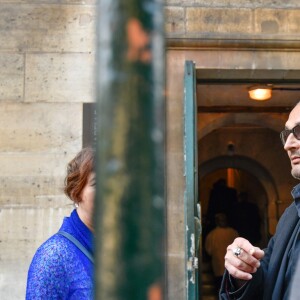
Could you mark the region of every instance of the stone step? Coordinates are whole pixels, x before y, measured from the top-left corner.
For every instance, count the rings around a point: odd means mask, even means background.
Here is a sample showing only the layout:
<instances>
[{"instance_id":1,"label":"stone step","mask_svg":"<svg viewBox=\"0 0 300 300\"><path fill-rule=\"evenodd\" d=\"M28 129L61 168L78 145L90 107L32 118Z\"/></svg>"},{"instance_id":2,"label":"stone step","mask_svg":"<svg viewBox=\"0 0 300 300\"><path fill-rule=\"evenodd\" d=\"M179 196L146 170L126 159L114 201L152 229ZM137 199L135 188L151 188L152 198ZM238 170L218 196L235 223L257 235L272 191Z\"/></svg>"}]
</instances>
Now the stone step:
<instances>
[{"instance_id":1,"label":"stone step","mask_svg":"<svg viewBox=\"0 0 300 300\"><path fill-rule=\"evenodd\" d=\"M203 284L201 288L201 291L203 295L215 295L216 293L216 289L214 285L204 284Z\"/></svg>"},{"instance_id":2,"label":"stone step","mask_svg":"<svg viewBox=\"0 0 300 300\"><path fill-rule=\"evenodd\" d=\"M213 286L214 282L214 277L212 273L202 273L201 276L203 284L212 284Z\"/></svg>"},{"instance_id":3,"label":"stone step","mask_svg":"<svg viewBox=\"0 0 300 300\"><path fill-rule=\"evenodd\" d=\"M203 295L199 298L202 300L218 300L218 296L212 295Z\"/></svg>"}]
</instances>

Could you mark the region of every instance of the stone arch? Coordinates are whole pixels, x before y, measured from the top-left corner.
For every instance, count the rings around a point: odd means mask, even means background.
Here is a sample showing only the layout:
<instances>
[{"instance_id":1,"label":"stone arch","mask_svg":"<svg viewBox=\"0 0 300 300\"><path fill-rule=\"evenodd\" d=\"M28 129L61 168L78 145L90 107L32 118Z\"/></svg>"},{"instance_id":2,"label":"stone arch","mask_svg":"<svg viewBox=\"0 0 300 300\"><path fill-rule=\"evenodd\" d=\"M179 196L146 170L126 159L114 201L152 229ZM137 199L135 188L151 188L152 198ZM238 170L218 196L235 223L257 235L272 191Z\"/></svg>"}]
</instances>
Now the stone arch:
<instances>
[{"instance_id":1,"label":"stone arch","mask_svg":"<svg viewBox=\"0 0 300 300\"><path fill-rule=\"evenodd\" d=\"M248 157L235 155L231 157L225 156L220 156L204 162L199 165L199 179L201 179L206 176L206 175L219 169L232 168L239 169L247 172L251 174L257 178L265 191L267 197L268 211L268 216L269 232L273 234L275 230L274 221L269 217L276 215L276 223L279 217L277 203L278 205L278 193L272 177L268 171L256 161Z\"/></svg>"},{"instance_id":2,"label":"stone arch","mask_svg":"<svg viewBox=\"0 0 300 300\"><path fill-rule=\"evenodd\" d=\"M218 114L215 118L210 116L210 120L206 123L204 119L204 126L198 126L198 140L199 140L213 131L219 128L229 126L227 125L243 124L247 124L259 126L270 129L279 133L284 127L286 120L286 114L278 114L270 116L270 114L260 113L262 114L258 114L232 113L229 114L227 113L222 115Z\"/></svg>"}]
</instances>

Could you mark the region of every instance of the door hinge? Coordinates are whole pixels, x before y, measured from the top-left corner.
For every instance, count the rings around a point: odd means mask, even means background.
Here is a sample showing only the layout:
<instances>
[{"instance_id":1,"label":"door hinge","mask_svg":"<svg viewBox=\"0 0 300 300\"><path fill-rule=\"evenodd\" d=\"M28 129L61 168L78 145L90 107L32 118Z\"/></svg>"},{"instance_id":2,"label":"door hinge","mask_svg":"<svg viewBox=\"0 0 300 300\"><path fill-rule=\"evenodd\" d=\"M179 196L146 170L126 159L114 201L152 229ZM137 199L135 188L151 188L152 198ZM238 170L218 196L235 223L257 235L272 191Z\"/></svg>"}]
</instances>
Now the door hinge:
<instances>
[{"instance_id":1,"label":"door hinge","mask_svg":"<svg viewBox=\"0 0 300 300\"><path fill-rule=\"evenodd\" d=\"M194 269L198 269L198 257L192 257L192 265Z\"/></svg>"},{"instance_id":2,"label":"door hinge","mask_svg":"<svg viewBox=\"0 0 300 300\"><path fill-rule=\"evenodd\" d=\"M199 265L198 264L198 257L194 256L192 257L190 257L188 261L188 269L189 271L193 271L197 269L198 269Z\"/></svg>"}]
</instances>

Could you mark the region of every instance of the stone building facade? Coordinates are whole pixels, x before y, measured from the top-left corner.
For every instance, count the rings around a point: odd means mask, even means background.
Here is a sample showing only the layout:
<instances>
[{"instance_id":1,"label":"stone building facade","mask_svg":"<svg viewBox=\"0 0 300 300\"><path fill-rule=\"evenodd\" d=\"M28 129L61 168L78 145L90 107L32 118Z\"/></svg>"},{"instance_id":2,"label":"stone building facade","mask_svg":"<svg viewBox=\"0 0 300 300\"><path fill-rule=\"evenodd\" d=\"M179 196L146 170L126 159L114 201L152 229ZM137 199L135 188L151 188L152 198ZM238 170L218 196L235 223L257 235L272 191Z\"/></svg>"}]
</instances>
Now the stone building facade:
<instances>
[{"instance_id":1,"label":"stone building facade","mask_svg":"<svg viewBox=\"0 0 300 300\"><path fill-rule=\"evenodd\" d=\"M96 0L46 0L40 1L28 0L0 1L0 170L0 299L24 299L27 269L33 254L39 244L59 228L63 216L73 210L70 201L63 195L62 188L66 163L82 147L83 133L83 104L94 102L95 30ZM232 70L277 70L281 74L289 74L296 78L300 69L300 5L297 0L284 1L274 0L216 0L212 1L194 0L166 0L165 5L165 17L167 44L167 141L166 150L168 249L167 257L168 269L168 299L186 299L183 200L184 189L183 162L183 73L185 60L195 60L197 69ZM288 112L246 114L239 112L199 113L198 121L199 159L201 169L200 180L204 180L207 174L221 167L216 158L226 154L227 137L235 141L237 153L241 158L239 167L248 169L254 176L262 174L259 168L248 167L246 158L251 159L268 171L271 180L262 178L261 183L268 197L268 223L273 229L279 216L290 201L290 189L296 183L290 176L289 164L275 135L282 129ZM262 128L253 134L253 128L241 128L238 124L253 124ZM228 131L227 127L233 125L239 128L235 131ZM207 167L204 162L216 161ZM244 135L251 136L250 141Z\"/></svg>"},{"instance_id":2,"label":"stone building facade","mask_svg":"<svg viewBox=\"0 0 300 300\"><path fill-rule=\"evenodd\" d=\"M300 40L300 4L296 1L270 1L266 0L244 1L230 1L226 0L208 1L197 0L189 1L171 0L166 2L167 60L167 178L168 224L168 299L186 299L186 289L187 283L184 279L186 262L184 244L185 240L183 192L185 188L184 172L183 123L183 86L184 64L186 60L194 60L197 71L198 135L198 162L200 203L204 212L210 188L218 175L223 176L220 171L231 166L227 145L232 142L235 146L234 164L245 176L244 187L248 185L248 192L258 191L252 195L257 198L257 204L261 206L265 229L268 235L273 234L279 217L291 201L290 190L297 182L290 176L290 164L279 140L279 133L284 126L288 113L285 109L277 110L276 107L292 107L300 98L299 92L292 94L284 94L281 100L275 101L275 92L273 99L265 103L256 103L249 101L246 88L243 95L240 89L237 96L233 89L229 96L220 88L217 98L209 98L200 90L205 88L201 84L202 76L211 79L220 84L224 81L228 83L233 78L239 77L254 82L264 78L285 82L292 78L295 82L299 82ZM256 179L247 182L250 175ZM260 184L254 185L254 180L258 180Z\"/></svg>"},{"instance_id":3,"label":"stone building facade","mask_svg":"<svg viewBox=\"0 0 300 300\"><path fill-rule=\"evenodd\" d=\"M82 147L83 123L83 104L94 101L93 91L94 87L95 21L95 0L82 1L64 0L22 1L0 1L0 29L0 160L0 278L0 299L24 299L27 272L29 264L36 249L42 242L59 228L63 217L72 210L71 202L64 195L62 190L66 164Z\"/></svg>"}]
</instances>

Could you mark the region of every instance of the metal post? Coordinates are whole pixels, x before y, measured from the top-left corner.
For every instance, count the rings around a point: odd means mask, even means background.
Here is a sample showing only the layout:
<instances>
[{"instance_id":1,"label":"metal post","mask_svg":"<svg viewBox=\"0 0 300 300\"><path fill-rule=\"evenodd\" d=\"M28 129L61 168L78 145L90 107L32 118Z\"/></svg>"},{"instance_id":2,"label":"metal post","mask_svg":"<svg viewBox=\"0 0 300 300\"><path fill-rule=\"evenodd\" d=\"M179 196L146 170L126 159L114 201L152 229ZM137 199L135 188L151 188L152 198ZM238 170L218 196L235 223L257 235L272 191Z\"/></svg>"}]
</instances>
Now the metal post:
<instances>
[{"instance_id":1,"label":"metal post","mask_svg":"<svg viewBox=\"0 0 300 300\"><path fill-rule=\"evenodd\" d=\"M163 0L98 0L97 35L97 124L98 128L96 154L97 189L95 215L95 241L96 276L95 299L108 300L120 299L127 300L163 299L163 289L165 278L164 248L165 238L164 153L164 127L165 121L164 98L165 81Z\"/></svg>"}]
</instances>

